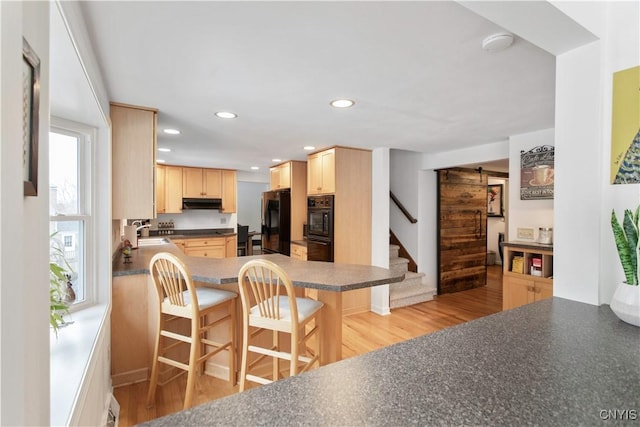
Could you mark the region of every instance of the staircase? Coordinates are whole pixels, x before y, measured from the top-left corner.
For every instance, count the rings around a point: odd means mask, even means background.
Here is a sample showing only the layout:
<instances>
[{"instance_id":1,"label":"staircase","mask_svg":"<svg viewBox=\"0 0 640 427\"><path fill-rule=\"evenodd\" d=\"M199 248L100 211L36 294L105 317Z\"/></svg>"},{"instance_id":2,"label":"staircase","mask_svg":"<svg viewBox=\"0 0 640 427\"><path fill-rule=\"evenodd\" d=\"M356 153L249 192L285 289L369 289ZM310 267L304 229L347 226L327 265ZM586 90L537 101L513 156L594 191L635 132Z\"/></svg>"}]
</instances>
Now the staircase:
<instances>
[{"instance_id":1,"label":"staircase","mask_svg":"<svg viewBox=\"0 0 640 427\"><path fill-rule=\"evenodd\" d=\"M401 282L393 283L389 285L390 306L391 309L403 307L431 300L436 293L436 289L430 289L423 282L424 273L416 273L408 271L408 267L409 260L398 256L399 246L390 243L389 269L395 272L405 272L405 279Z\"/></svg>"}]
</instances>

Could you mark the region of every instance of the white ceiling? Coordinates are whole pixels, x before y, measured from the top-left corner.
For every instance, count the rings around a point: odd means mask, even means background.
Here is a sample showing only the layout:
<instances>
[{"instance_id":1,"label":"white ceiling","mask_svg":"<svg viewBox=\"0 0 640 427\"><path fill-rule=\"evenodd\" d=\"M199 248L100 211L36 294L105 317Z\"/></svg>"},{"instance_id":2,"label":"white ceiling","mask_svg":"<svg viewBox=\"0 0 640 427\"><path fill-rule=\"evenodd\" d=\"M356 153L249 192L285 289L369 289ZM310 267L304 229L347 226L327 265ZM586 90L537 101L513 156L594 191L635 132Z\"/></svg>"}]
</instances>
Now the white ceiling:
<instances>
[{"instance_id":1,"label":"white ceiling","mask_svg":"<svg viewBox=\"0 0 640 427\"><path fill-rule=\"evenodd\" d=\"M503 29L455 2L111 2L93 1L80 4L111 101L158 108L158 130L170 127L183 131L178 137L158 133L158 146L172 148L172 153L158 153L170 164L231 168L246 171L257 165L264 171L272 164L271 159L306 159L303 145L326 146L386 147L431 153L505 140L511 135L554 127L555 56L517 37L511 48L494 54L481 50L482 39ZM356 100L356 106L340 111L329 106L329 100L344 97ZM239 114L235 120L215 119L215 111L228 110Z\"/></svg>"}]
</instances>

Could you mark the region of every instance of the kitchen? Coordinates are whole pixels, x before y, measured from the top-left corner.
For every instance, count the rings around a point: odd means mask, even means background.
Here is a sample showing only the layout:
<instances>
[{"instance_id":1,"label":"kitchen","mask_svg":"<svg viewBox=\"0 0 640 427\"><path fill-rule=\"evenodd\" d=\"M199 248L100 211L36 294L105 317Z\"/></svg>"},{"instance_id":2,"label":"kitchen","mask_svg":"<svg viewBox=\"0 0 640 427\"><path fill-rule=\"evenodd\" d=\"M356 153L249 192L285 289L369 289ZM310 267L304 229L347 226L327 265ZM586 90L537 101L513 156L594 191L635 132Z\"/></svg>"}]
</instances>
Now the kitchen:
<instances>
[{"instance_id":1,"label":"kitchen","mask_svg":"<svg viewBox=\"0 0 640 427\"><path fill-rule=\"evenodd\" d=\"M556 188L558 193L563 195L555 201L554 224L556 231L562 229L562 234L556 234L556 258L561 260L556 265L557 296L593 304L606 303L611 292L610 286L604 283L616 280L607 278L618 276L611 266L615 265L615 260L601 254L600 246L609 244L592 242L586 238L584 230L600 230L604 237L608 228L600 223L598 212L610 209L612 200L617 209L624 207L627 200L637 199L637 188L605 188L595 171L602 168L599 156L586 152L601 153L601 141L606 139L599 127L607 128L610 118L605 114L607 93L598 83L601 78L585 71L584 62L601 61L590 45L589 49L578 49L571 55L565 55L566 50L556 51L561 60L558 72L561 77L572 69L583 81L582 88L588 87L594 90L588 94L596 100L592 102L580 102L586 94L571 92L571 85L559 78L558 84L570 91L559 93L556 103L556 145L575 155L580 152L581 162L566 158L559 149ZM32 248L46 246L31 225L45 222L46 203L40 203L35 199L24 199L11 187L18 187L20 177L9 175L5 181L5 165L9 171L11 162L19 163L18 153L13 153L10 158L3 160L3 189L7 190L3 195L3 214L9 225L3 225L2 234L4 242L24 242L24 248L14 247L3 252L3 271L14 271L15 266L24 265ZM21 335L32 339L14 337L3 333L3 344L31 349L29 353L36 363L31 363L32 368L26 369L14 356L3 354L3 378L30 391L32 402L40 403L38 407L47 408L49 399L48 387L38 387L47 376L45 368L34 368L46 365L47 357L39 350L46 338L46 331L40 331L36 325L28 322L18 330L29 332ZM21 318L21 314L28 311L24 301L30 300L29 295L37 295L38 291L28 283L38 283L33 279L46 274L24 268L21 281L26 286L10 289L18 297L12 299L12 303L3 298L3 313ZM24 402L18 397L3 395L3 417L14 420L16 424L48 424L46 411L26 414ZM29 23L21 24L20 13L22 6L2 4L2 29L12 17L16 27L24 25L27 34L33 39L38 31L31 28L31 22L37 23L38 28L48 28L43 23L43 15L38 14L38 5L27 5L25 13ZM633 57L634 44L627 38L623 45L628 47L627 51L618 51L614 59L605 59L606 69L616 70L634 60L625 60L625 55ZM594 23L611 19L623 21L635 13L616 13L617 9L613 8L614 15L593 14ZM576 220L574 206L580 206L588 199L594 206ZM578 267L586 262L590 265L599 267L606 279L601 282L592 270L586 271ZM603 30L593 29L601 39L598 44L618 38L614 33ZM576 175L585 180L584 190L573 188L571 183ZM107 230L106 242L112 241L109 235L110 221L102 219L101 230ZM89 51L83 38L76 41L84 55ZM13 126L6 130L19 139L20 131ZM579 12L565 9L566 13L580 21ZM3 50L3 67L13 61ZM46 52L45 43L35 43L39 52ZM573 130L584 137L574 139L567 137ZM583 249L579 254L573 253L572 248L577 245ZM3 281L3 291L7 286L8 281L16 282L4 276ZM584 114L595 119L584 122ZM23 206L23 210L16 210L9 207ZM3 78L11 79L11 74L3 74ZM46 111L46 99L41 106ZM385 152L373 154L383 157ZM585 150L585 144L594 150ZM109 253L100 264L104 265ZM591 10L584 3L581 7ZM387 192L381 191L386 200ZM40 257L45 259L44 249ZM595 9L605 6L593 5ZM15 29L16 34L20 34L20 29ZM14 37L17 46L19 37ZM12 111L3 109L3 124L5 111ZM569 276L578 280L568 280ZM31 421L34 417L41 421ZM607 208L597 208L601 205Z\"/></svg>"}]
</instances>

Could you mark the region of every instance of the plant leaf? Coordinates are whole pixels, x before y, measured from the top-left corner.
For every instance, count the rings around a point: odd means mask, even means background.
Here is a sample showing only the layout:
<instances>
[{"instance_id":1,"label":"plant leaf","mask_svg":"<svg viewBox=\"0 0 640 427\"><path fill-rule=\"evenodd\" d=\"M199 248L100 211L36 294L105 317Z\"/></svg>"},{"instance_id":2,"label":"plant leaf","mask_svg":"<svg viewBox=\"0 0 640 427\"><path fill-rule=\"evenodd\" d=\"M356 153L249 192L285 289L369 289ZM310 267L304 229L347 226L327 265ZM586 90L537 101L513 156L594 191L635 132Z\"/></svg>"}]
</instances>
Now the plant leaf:
<instances>
[{"instance_id":1,"label":"plant leaf","mask_svg":"<svg viewBox=\"0 0 640 427\"><path fill-rule=\"evenodd\" d=\"M638 259L637 249L638 245L638 233L637 218L634 218L634 213L630 210L625 210L623 222L623 228L627 241L631 263L631 268L633 272L634 280L629 284L638 284L638 279L637 275Z\"/></svg>"},{"instance_id":2,"label":"plant leaf","mask_svg":"<svg viewBox=\"0 0 640 427\"><path fill-rule=\"evenodd\" d=\"M635 284L634 280L635 272L634 268L632 266L631 256L627 239L623 230L619 223L614 210L612 210L611 223L615 241L622 266L625 274L625 280L630 284Z\"/></svg>"}]
</instances>

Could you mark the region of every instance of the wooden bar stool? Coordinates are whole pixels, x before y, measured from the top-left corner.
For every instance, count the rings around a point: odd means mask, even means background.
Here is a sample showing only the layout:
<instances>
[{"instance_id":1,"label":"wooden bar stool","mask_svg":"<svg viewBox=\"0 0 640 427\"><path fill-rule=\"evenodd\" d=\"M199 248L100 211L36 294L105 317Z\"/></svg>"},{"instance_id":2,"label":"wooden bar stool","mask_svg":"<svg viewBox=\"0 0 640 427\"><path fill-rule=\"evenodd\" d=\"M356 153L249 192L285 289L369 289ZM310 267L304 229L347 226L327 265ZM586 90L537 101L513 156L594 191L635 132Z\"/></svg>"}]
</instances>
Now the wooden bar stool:
<instances>
[{"instance_id":1,"label":"wooden bar stool","mask_svg":"<svg viewBox=\"0 0 640 427\"><path fill-rule=\"evenodd\" d=\"M179 258L168 252L157 253L151 260L149 269L158 295L158 318L156 342L147 401L148 406L154 406L159 373L159 362L170 366L161 373L166 373L174 367L187 372L187 383L184 404L184 409L191 407L195 388L196 371L203 372L204 362L216 354L226 349L228 353L229 379L232 385L236 385L235 353L236 293L212 288L195 287L186 266ZM228 332L229 340L223 343L217 342L208 338L207 334L215 325L228 321ZM180 333L178 319L188 319L190 324L190 333ZM211 321L211 313L226 308L226 313L220 318ZM188 347L188 360L178 354L181 348ZM161 384L162 386L185 372L179 372Z\"/></svg>"},{"instance_id":2,"label":"wooden bar stool","mask_svg":"<svg viewBox=\"0 0 640 427\"><path fill-rule=\"evenodd\" d=\"M243 336L240 384L240 391L244 391L247 381L265 384L278 380L280 376L280 360L289 360L289 376L304 372L317 361L319 365L320 347L319 332L320 324L318 317L324 303L308 298L296 298L294 288L286 272L273 262L262 259L248 261L239 271L238 282L243 312ZM272 357L272 368L271 377L250 374L249 370L265 357ZM257 335L268 330L272 332L271 344L269 348L253 345L248 342ZM279 343L279 332L290 333L290 352L281 351ZM314 334L315 349L311 356L305 355L307 342ZM261 355L249 365L248 352L256 353ZM249 327L258 328L250 334ZM307 324L311 329L307 333ZM309 324L314 319L314 325Z\"/></svg>"}]
</instances>

